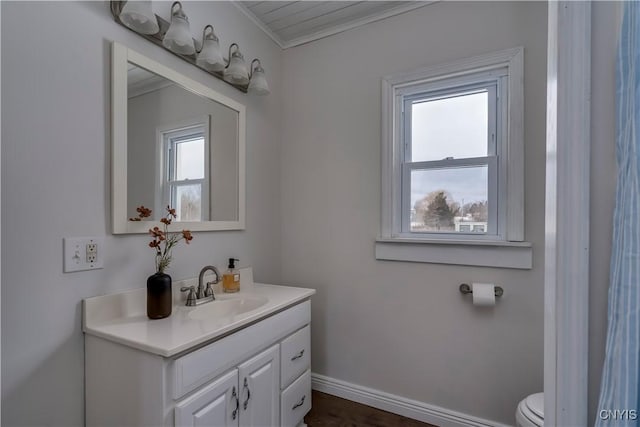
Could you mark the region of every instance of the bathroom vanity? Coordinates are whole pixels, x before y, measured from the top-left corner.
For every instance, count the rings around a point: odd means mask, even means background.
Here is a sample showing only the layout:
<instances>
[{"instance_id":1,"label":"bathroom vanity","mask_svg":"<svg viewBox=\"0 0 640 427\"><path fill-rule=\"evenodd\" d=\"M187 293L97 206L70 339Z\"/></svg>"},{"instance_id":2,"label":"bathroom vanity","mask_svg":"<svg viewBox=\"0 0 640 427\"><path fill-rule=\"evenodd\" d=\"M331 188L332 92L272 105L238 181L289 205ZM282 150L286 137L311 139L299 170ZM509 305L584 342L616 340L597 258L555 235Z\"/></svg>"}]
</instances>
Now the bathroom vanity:
<instances>
[{"instance_id":1,"label":"bathroom vanity","mask_svg":"<svg viewBox=\"0 0 640 427\"><path fill-rule=\"evenodd\" d=\"M303 417L311 408L310 347L310 297L315 290L255 283L234 294L217 294L215 301L195 307L184 307L184 296L174 293L173 314L166 319L148 320L145 314L146 289L84 299L83 328L85 333L86 397L86 425L141 426L295 426L303 424ZM173 290L192 285L193 280L173 283Z\"/></svg>"}]
</instances>

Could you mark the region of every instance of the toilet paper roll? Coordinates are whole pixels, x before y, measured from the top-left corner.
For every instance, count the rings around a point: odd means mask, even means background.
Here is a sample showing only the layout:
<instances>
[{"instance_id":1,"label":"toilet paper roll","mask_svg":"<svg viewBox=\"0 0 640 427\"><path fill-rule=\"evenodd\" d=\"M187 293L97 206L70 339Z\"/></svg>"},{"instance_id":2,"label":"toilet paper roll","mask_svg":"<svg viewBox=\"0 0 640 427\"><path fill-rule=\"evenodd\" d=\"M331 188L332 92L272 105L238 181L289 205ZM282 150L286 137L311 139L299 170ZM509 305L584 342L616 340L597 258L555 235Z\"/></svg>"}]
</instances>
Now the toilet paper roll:
<instances>
[{"instance_id":1,"label":"toilet paper roll","mask_svg":"<svg viewBox=\"0 0 640 427\"><path fill-rule=\"evenodd\" d=\"M473 304L477 306L495 306L495 284L479 283L472 283Z\"/></svg>"}]
</instances>

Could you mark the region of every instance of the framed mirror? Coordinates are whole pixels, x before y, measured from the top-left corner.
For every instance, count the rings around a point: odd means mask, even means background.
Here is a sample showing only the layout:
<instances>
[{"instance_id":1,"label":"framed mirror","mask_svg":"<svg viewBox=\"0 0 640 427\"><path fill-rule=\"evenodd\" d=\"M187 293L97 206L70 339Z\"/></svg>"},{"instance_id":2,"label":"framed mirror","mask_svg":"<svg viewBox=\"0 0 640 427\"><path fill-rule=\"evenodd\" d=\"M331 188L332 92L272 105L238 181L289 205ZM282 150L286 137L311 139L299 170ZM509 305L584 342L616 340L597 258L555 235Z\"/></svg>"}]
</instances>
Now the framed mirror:
<instances>
[{"instance_id":1,"label":"framed mirror","mask_svg":"<svg viewBox=\"0 0 640 427\"><path fill-rule=\"evenodd\" d=\"M194 231L239 230L245 228L245 137L246 115L244 106L185 76L114 41L112 48L112 230L114 234L144 233L165 215L167 206L175 208L177 216L170 228L179 230L184 228ZM152 216L142 221L131 221L140 205L153 210Z\"/></svg>"}]
</instances>

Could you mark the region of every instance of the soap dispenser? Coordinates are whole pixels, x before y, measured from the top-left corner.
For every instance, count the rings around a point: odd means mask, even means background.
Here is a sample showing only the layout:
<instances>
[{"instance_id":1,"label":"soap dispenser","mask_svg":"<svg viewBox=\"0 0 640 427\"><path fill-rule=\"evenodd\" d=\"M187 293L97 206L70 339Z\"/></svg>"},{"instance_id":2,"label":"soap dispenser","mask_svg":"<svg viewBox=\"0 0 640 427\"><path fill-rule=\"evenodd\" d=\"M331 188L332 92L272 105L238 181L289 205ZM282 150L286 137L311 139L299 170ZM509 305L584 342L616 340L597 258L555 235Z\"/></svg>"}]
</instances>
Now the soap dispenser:
<instances>
[{"instance_id":1,"label":"soap dispenser","mask_svg":"<svg viewBox=\"0 0 640 427\"><path fill-rule=\"evenodd\" d=\"M238 271L235 266L235 262L240 260L233 258L229 258L228 269L223 275L223 291L226 293L234 293L240 291L240 275Z\"/></svg>"}]
</instances>

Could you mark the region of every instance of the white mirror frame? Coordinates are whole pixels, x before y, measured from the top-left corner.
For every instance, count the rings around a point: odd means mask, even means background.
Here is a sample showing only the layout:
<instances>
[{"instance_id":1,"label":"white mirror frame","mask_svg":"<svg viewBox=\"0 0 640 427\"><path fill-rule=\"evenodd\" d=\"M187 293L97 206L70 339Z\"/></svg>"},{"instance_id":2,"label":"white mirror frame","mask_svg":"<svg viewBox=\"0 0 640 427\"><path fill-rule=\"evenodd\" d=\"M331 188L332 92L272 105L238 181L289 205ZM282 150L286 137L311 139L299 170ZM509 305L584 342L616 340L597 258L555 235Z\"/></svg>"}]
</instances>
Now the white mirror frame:
<instances>
[{"instance_id":1,"label":"white mirror frame","mask_svg":"<svg viewBox=\"0 0 640 427\"><path fill-rule=\"evenodd\" d=\"M111 193L112 215L112 234L148 233L149 228L159 224L159 221L128 221L136 213L127 211L127 89L127 63L132 63L174 82L188 90L238 111L238 219L233 221L174 222L171 226L170 230L180 230L184 228L195 231L243 230L245 226L245 185L246 115L245 106L187 77L116 42L112 43L112 101L111 105L112 123Z\"/></svg>"}]
</instances>

